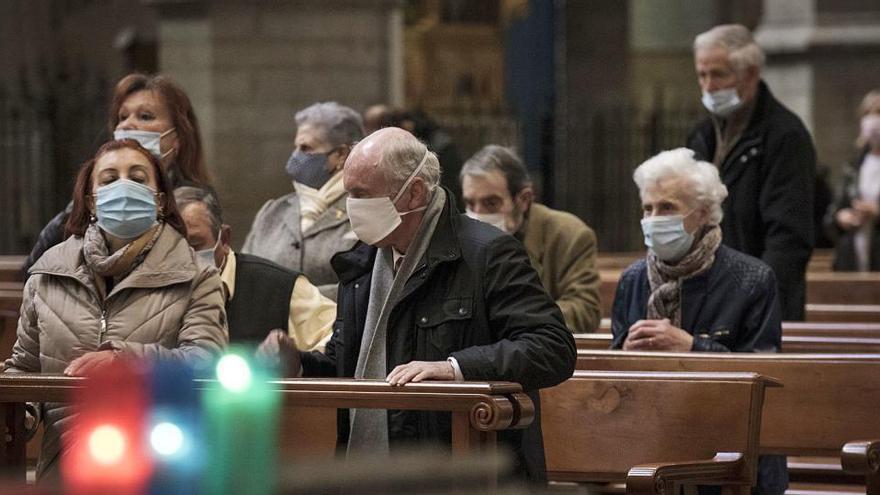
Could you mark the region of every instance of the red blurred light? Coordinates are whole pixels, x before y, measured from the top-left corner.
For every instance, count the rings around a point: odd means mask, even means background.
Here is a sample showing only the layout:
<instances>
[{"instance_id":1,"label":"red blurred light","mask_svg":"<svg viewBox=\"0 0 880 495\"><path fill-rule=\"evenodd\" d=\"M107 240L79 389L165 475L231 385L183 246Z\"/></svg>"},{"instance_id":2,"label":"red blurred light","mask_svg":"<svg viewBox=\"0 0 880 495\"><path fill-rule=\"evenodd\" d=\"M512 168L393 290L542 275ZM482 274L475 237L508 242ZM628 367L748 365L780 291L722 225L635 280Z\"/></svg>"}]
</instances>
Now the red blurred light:
<instances>
[{"instance_id":1,"label":"red blurred light","mask_svg":"<svg viewBox=\"0 0 880 495\"><path fill-rule=\"evenodd\" d=\"M62 460L62 472L67 493L141 493L145 491L152 469L152 463L144 436L148 405L148 392L144 373L131 364L117 359L110 369L104 369L90 378L86 387L78 390L74 397L74 402L77 412L70 429L65 436L65 448Z\"/></svg>"}]
</instances>

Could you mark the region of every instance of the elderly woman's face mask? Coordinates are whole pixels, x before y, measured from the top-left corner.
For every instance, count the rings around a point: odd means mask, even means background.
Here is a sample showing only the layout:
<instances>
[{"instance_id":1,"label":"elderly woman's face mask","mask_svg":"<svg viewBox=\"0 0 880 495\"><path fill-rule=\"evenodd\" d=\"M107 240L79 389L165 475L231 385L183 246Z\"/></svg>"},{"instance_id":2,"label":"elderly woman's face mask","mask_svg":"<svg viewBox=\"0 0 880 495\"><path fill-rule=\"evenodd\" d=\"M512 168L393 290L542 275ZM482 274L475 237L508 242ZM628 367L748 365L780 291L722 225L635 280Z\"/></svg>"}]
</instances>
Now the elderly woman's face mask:
<instances>
[{"instance_id":1,"label":"elderly woman's face mask","mask_svg":"<svg viewBox=\"0 0 880 495\"><path fill-rule=\"evenodd\" d=\"M649 248L663 261L676 261L684 256L690 250L695 237L685 229L684 219L695 210L691 211L683 215L680 214L648 217L641 220L641 225L644 236L645 245Z\"/></svg>"}]
</instances>

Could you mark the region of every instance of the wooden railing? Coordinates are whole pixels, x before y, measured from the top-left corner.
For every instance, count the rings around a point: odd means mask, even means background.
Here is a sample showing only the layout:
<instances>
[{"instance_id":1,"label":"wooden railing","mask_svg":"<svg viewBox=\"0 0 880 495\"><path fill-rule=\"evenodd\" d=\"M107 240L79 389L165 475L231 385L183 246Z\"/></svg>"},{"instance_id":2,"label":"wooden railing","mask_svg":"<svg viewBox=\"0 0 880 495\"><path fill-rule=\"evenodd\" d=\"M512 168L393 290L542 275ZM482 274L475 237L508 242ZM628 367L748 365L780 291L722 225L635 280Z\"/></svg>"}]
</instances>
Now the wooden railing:
<instances>
[{"instance_id":1,"label":"wooden railing","mask_svg":"<svg viewBox=\"0 0 880 495\"><path fill-rule=\"evenodd\" d=\"M326 379L294 379L270 381L270 386L283 396L283 408L370 408L451 412L452 421L452 453L494 452L497 430L525 428L533 422L535 415L534 404L518 384L505 382L467 382L461 383L439 382L410 383L404 386L393 386L380 380ZM8 474L24 480L26 437L24 427L24 402L69 402L73 390L87 385L87 379L54 375L22 374L0 374L0 417L4 418L7 434L0 456L0 464ZM308 435L292 435L281 432L279 438L296 438L299 451L327 451L327 443L335 441L335 413L320 423L322 431ZM290 416L282 412L282 428L313 429L313 424L290 424ZM196 386L200 388L216 386L212 381L197 381ZM315 445L302 445L304 439L310 439Z\"/></svg>"}]
</instances>

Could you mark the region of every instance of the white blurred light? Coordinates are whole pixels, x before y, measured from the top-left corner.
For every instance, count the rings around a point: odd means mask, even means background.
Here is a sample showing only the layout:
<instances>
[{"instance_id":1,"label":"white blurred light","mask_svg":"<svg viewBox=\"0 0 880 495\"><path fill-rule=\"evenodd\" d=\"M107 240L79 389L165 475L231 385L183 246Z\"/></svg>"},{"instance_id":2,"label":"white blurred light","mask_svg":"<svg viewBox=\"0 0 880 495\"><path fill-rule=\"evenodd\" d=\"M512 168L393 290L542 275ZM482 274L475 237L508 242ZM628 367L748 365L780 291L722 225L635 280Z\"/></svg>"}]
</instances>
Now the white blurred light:
<instances>
[{"instance_id":1,"label":"white blurred light","mask_svg":"<svg viewBox=\"0 0 880 495\"><path fill-rule=\"evenodd\" d=\"M92 456L99 464L108 465L114 464L122 458L126 445L125 439L120 429L112 425L104 425L95 429L89 437L88 443L90 452Z\"/></svg>"},{"instance_id":2,"label":"white blurred light","mask_svg":"<svg viewBox=\"0 0 880 495\"><path fill-rule=\"evenodd\" d=\"M233 354L229 354L222 357L219 361L216 368L217 377L222 386L231 391L236 392L241 392L249 388L252 378L251 370L245 359L240 356Z\"/></svg>"},{"instance_id":3,"label":"white blurred light","mask_svg":"<svg viewBox=\"0 0 880 495\"><path fill-rule=\"evenodd\" d=\"M163 456L171 456L178 453L182 448L184 440L184 436L182 430L174 424L167 422L163 422L156 425L152 430L150 436L151 445L154 451Z\"/></svg>"}]
</instances>

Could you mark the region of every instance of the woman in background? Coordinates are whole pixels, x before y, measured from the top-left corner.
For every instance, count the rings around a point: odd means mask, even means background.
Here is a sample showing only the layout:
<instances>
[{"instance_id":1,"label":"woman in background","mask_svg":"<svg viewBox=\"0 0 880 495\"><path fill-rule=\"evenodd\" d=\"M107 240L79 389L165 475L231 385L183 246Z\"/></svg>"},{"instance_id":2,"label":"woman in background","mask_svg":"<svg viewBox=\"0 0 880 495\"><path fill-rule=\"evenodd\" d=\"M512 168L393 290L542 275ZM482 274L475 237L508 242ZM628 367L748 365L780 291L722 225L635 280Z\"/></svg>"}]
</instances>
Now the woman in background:
<instances>
[{"instance_id":1,"label":"woman in background","mask_svg":"<svg viewBox=\"0 0 880 495\"><path fill-rule=\"evenodd\" d=\"M210 188L210 178L204 163L201 139L198 122L190 100L180 86L167 76L159 75L130 74L122 78L116 85L109 110L108 129L115 139L131 138L136 140L159 159L164 171L168 175L172 189L184 185ZM46 250L64 240L64 228L72 209L72 202L44 227L24 265L23 270L25 279L29 269Z\"/></svg>"},{"instance_id":2,"label":"woman in background","mask_svg":"<svg viewBox=\"0 0 880 495\"><path fill-rule=\"evenodd\" d=\"M837 271L880 271L880 188L880 89L875 89L864 97L859 108L860 118L860 134L856 141L859 151L859 157L845 175L840 191L835 201L831 206L827 221L829 233L836 241L833 269Z\"/></svg>"}]
</instances>

